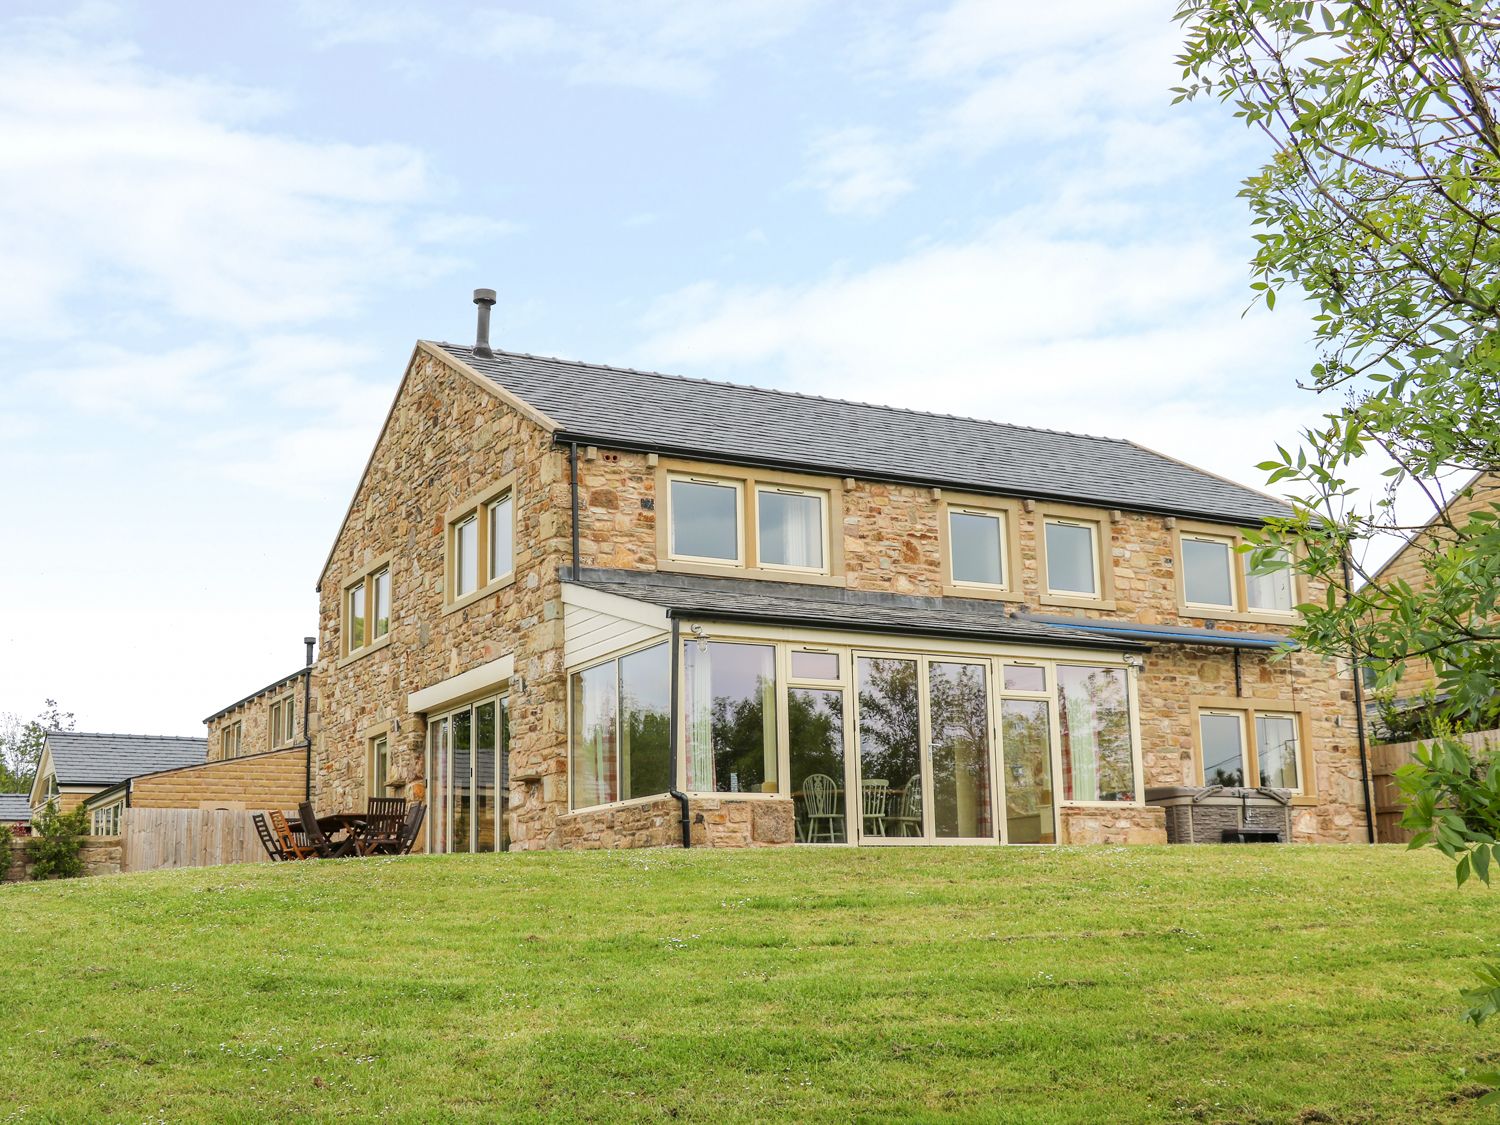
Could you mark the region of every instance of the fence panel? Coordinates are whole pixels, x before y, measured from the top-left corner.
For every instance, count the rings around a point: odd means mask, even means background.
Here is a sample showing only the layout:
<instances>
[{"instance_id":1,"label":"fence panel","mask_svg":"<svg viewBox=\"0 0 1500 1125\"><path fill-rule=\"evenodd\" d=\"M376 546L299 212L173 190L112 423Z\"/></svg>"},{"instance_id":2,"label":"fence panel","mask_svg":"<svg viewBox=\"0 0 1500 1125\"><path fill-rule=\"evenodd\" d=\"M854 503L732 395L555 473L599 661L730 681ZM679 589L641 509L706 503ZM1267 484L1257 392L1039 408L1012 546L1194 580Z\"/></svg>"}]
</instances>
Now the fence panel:
<instances>
[{"instance_id":1,"label":"fence panel","mask_svg":"<svg viewBox=\"0 0 1500 1125\"><path fill-rule=\"evenodd\" d=\"M250 812L236 810L127 808L123 813L121 829L121 870L126 872L269 861L254 829Z\"/></svg>"},{"instance_id":2,"label":"fence panel","mask_svg":"<svg viewBox=\"0 0 1500 1125\"><path fill-rule=\"evenodd\" d=\"M1413 754L1426 740L1372 746L1370 753L1376 817L1377 840L1382 843L1408 843L1412 834L1399 826L1405 809L1404 801L1393 775L1396 769L1414 760ZM1500 748L1500 730L1466 733L1458 736L1475 750L1489 750Z\"/></svg>"}]
</instances>

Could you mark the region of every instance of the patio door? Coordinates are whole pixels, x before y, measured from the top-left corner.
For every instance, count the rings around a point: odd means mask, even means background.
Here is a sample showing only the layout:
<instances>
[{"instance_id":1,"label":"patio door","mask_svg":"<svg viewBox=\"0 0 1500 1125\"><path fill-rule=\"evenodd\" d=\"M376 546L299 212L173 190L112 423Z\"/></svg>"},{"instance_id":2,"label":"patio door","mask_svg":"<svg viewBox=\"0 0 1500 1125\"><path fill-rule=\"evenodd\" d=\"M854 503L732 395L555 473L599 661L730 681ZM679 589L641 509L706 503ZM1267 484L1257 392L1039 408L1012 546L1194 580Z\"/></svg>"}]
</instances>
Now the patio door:
<instances>
[{"instance_id":1,"label":"patio door","mask_svg":"<svg viewBox=\"0 0 1500 1125\"><path fill-rule=\"evenodd\" d=\"M509 841L505 815L508 804L508 710L506 696L493 696L428 720L428 777L431 783L428 849L433 852L490 852L507 850Z\"/></svg>"}]
</instances>

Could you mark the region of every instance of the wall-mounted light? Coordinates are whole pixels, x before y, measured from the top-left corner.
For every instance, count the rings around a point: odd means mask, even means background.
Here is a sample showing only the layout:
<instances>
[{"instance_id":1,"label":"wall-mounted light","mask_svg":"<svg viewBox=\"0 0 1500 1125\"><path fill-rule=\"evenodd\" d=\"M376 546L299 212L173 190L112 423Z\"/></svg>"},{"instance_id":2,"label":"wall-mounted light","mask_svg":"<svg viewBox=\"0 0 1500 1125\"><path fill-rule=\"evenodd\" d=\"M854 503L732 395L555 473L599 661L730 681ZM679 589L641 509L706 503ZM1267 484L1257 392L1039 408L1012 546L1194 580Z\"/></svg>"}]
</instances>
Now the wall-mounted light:
<instances>
[{"instance_id":1,"label":"wall-mounted light","mask_svg":"<svg viewBox=\"0 0 1500 1125\"><path fill-rule=\"evenodd\" d=\"M707 653L708 649L708 640L705 631L701 625L695 624L690 627L690 631L697 642L699 654Z\"/></svg>"}]
</instances>

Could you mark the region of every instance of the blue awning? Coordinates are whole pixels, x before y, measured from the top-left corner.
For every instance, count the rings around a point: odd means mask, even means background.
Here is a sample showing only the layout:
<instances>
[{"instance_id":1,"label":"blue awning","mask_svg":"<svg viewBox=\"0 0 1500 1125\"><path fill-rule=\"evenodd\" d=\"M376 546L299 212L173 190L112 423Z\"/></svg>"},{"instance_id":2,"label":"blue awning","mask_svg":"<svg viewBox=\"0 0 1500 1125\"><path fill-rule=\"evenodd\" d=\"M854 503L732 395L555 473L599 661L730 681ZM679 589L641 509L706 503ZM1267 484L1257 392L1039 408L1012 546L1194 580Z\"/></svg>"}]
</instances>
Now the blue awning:
<instances>
[{"instance_id":1,"label":"blue awning","mask_svg":"<svg viewBox=\"0 0 1500 1125\"><path fill-rule=\"evenodd\" d=\"M1030 620L1050 624L1065 625L1073 629L1094 632L1113 637L1157 644L1173 644L1265 650L1300 647L1287 635L1244 632L1182 626L1160 626L1096 619L1055 616L1027 615Z\"/></svg>"}]
</instances>

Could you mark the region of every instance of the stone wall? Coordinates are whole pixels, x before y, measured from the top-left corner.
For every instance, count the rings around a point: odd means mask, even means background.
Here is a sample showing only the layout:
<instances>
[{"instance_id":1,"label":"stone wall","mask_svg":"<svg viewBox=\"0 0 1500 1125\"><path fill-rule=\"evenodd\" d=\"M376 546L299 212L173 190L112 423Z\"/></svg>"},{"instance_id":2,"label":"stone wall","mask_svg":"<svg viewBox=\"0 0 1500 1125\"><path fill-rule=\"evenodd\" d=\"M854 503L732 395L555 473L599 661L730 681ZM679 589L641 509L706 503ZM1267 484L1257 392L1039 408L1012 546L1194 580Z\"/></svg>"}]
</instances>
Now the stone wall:
<instances>
[{"instance_id":1,"label":"stone wall","mask_svg":"<svg viewBox=\"0 0 1500 1125\"><path fill-rule=\"evenodd\" d=\"M129 804L136 808L172 808L195 809L211 807L294 810L306 794L306 751L297 748L235 758L143 776L132 782Z\"/></svg>"},{"instance_id":2,"label":"stone wall","mask_svg":"<svg viewBox=\"0 0 1500 1125\"><path fill-rule=\"evenodd\" d=\"M567 848L586 849L679 846L681 841L681 807L673 797L640 801L607 809L561 815L558 820L560 845ZM729 798L691 798L689 811L691 838L694 846L747 847L787 845L795 841L793 802L788 798Z\"/></svg>"},{"instance_id":3,"label":"stone wall","mask_svg":"<svg viewBox=\"0 0 1500 1125\"><path fill-rule=\"evenodd\" d=\"M295 734L298 745L304 739L303 714L306 688L303 683L304 669L258 692L253 696L205 721L208 744L207 758L210 762L222 760L227 756L221 739L225 728L236 722L241 724L240 756L260 754L273 749L270 736L270 707L289 695L295 699ZM311 718L308 727L309 736L315 738L317 733L319 706L317 676L313 678L310 712Z\"/></svg>"},{"instance_id":4,"label":"stone wall","mask_svg":"<svg viewBox=\"0 0 1500 1125\"><path fill-rule=\"evenodd\" d=\"M120 874L121 866L121 850L118 838L85 838L81 854L84 865L84 875L89 876ZM16 839L9 843L13 850L13 860L5 882L19 882L29 880L31 863L27 856L24 839ZM6 841L0 839L0 846L7 846Z\"/></svg>"},{"instance_id":5,"label":"stone wall","mask_svg":"<svg viewBox=\"0 0 1500 1125\"><path fill-rule=\"evenodd\" d=\"M1058 809L1060 826L1059 842L1066 844L1167 844L1165 810L1154 806L1121 805L1113 808L1097 805L1085 806L1063 806Z\"/></svg>"},{"instance_id":6,"label":"stone wall","mask_svg":"<svg viewBox=\"0 0 1500 1125\"><path fill-rule=\"evenodd\" d=\"M392 750L391 782L414 798L424 775L425 724L407 711L406 696L512 652L525 689L511 685L511 846L524 849L560 846L556 817L566 810L565 715L559 566L566 562L569 537L569 490L565 454L553 449L549 433L434 355L418 350L321 580L320 738L314 748L314 796L320 811L351 807L365 799L367 742L375 728L386 727ZM460 608L450 609L444 600L446 513L513 473L516 533L513 582ZM391 556L392 618L389 642L350 659L342 657L342 586L387 554Z\"/></svg>"}]
</instances>

